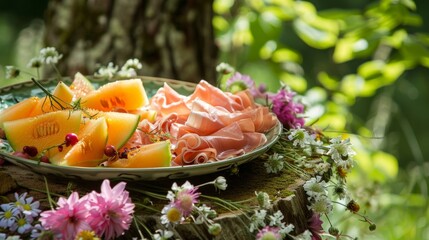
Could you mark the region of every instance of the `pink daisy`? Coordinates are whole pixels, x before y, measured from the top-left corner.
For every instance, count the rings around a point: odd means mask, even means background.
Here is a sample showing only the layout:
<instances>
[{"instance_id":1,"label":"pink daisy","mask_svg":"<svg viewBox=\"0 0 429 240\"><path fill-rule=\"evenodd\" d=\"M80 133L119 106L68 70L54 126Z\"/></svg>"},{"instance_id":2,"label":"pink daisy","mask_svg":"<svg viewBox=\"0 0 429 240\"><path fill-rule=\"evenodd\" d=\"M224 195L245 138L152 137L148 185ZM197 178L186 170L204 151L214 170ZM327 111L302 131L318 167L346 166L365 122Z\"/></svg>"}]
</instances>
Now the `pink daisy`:
<instances>
[{"instance_id":1,"label":"pink daisy","mask_svg":"<svg viewBox=\"0 0 429 240\"><path fill-rule=\"evenodd\" d=\"M281 240L282 238L281 234L279 233L280 229L277 227L273 227L267 226L260 230L259 231L256 237L256 240Z\"/></svg>"},{"instance_id":2,"label":"pink daisy","mask_svg":"<svg viewBox=\"0 0 429 240\"><path fill-rule=\"evenodd\" d=\"M109 180L105 179L101 186L101 193L92 192L88 196L89 203L91 208L89 212L90 214L88 221L98 236L102 236L104 233L104 239L112 239L123 234L124 231L128 229L132 221L133 210L135 205L131 202L128 191L124 191L126 183L122 182L111 188Z\"/></svg>"},{"instance_id":3,"label":"pink daisy","mask_svg":"<svg viewBox=\"0 0 429 240\"><path fill-rule=\"evenodd\" d=\"M173 192L171 191L168 192L167 197L175 207L177 207L182 213L184 217L187 217L192 211L195 205L198 201L198 196L199 198L200 194L198 191L197 193L198 187L194 186L187 181L183 184L183 185L179 187L175 182L172 187Z\"/></svg>"},{"instance_id":4,"label":"pink daisy","mask_svg":"<svg viewBox=\"0 0 429 240\"><path fill-rule=\"evenodd\" d=\"M79 196L77 192L73 192L68 199L61 197L58 201L58 206L55 210L51 210L45 211L40 214L40 221L43 227L48 230L52 230L56 234L61 234L64 239L74 239L79 232L83 230L89 230L91 229L89 225L86 221L88 214L86 206L85 208L86 201L83 199L79 199Z\"/></svg>"}]
</instances>

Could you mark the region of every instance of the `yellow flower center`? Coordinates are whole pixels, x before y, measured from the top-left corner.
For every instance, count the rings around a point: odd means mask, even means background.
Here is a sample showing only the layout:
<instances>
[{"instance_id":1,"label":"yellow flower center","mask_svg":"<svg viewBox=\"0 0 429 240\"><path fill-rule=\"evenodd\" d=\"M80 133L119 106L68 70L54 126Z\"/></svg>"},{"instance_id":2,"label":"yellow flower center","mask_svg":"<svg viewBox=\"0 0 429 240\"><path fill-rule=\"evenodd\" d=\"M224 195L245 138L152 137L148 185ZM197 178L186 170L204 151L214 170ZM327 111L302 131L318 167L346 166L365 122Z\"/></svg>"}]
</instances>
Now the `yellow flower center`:
<instances>
[{"instance_id":1,"label":"yellow flower center","mask_svg":"<svg viewBox=\"0 0 429 240\"><path fill-rule=\"evenodd\" d=\"M101 239L96 236L94 231L84 230L82 232L81 230L77 236L76 235L76 240L98 240Z\"/></svg>"},{"instance_id":2,"label":"yellow flower center","mask_svg":"<svg viewBox=\"0 0 429 240\"><path fill-rule=\"evenodd\" d=\"M178 222L181 218L181 212L176 207L172 207L167 211L166 215L167 219L171 222Z\"/></svg>"}]
</instances>

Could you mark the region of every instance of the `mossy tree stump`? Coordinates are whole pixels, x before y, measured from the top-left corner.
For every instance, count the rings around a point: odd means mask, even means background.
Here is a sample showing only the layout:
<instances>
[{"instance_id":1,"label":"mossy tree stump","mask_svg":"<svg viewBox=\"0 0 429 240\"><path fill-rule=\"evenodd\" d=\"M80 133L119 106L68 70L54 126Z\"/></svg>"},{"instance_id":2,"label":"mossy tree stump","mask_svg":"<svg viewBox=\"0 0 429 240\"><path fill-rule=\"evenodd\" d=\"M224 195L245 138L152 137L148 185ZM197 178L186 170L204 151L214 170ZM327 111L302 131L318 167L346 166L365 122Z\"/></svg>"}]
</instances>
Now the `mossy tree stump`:
<instances>
[{"instance_id":1,"label":"mossy tree stump","mask_svg":"<svg viewBox=\"0 0 429 240\"><path fill-rule=\"evenodd\" d=\"M223 175L227 180L228 188L224 191L215 191L213 186L204 186L199 189L202 194L236 202L253 199L245 203L249 208L247 214L240 211L231 211L220 208L200 196L200 200L212 206L220 215L214 220L222 225L222 233L214 239L252 239L252 234L248 231L249 217L252 213L252 207L257 206L255 192L263 191L268 193L273 201L272 212L280 210L285 217L283 221L295 225L295 234L299 234L309 227L307 221L311 216L307 208L307 200L302 185L304 181L291 172L285 171L280 174L266 174L262 159L256 159L248 163L241 165L237 174L232 174L231 169L209 175L193 177L186 179L167 180L151 182L128 182L127 187L133 202L140 201L148 197L133 191L135 189L151 190L151 186L164 189L162 194L166 194L174 181L179 185L189 180L194 186L213 180L218 176ZM7 164L0 168L0 191L0 195L5 195L12 200L14 192L20 192L28 191L30 195L41 202L43 208L48 209L45 180L43 176L11 164ZM101 181L87 181L67 179L60 179L54 176L46 176L50 193L55 201L59 195L66 196L72 191L78 191L81 196L93 190L100 191ZM205 225L185 223L174 227L175 237L183 239L213 239L213 236L209 234ZM145 224L150 231L163 228L159 221L160 214L155 214L136 208L136 214ZM151 198L154 207L161 209L163 205L168 204L167 200L163 201ZM138 236L133 224L127 236ZM112 185L117 183L112 181Z\"/></svg>"}]
</instances>

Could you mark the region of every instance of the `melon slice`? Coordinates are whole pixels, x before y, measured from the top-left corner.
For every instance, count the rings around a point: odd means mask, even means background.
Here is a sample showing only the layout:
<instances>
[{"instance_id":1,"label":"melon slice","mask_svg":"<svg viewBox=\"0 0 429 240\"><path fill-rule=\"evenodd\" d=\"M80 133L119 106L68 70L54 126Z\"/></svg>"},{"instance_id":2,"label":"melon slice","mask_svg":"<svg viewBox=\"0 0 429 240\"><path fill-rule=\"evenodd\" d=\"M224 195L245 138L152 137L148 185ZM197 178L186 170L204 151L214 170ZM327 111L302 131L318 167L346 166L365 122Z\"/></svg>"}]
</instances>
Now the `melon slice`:
<instances>
[{"instance_id":1,"label":"melon slice","mask_svg":"<svg viewBox=\"0 0 429 240\"><path fill-rule=\"evenodd\" d=\"M140 146L142 147L130 151L127 156L127 160L122 158L112 162L108 162L108 167L121 168L145 168L166 167L170 166L171 162L172 156L170 148L170 141L166 140L146 145Z\"/></svg>"},{"instance_id":2,"label":"melon slice","mask_svg":"<svg viewBox=\"0 0 429 240\"><path fill-rule=\"evenodd\" d=\"M60 81L56 86L52 93L56 101L53 99L46 96L44 98L40 99L38 104L30 114L30 116L37 116L42 114L59 110L68 109L70 109L73 98L73 93L67 85Z\"/></svg>"},{"instance_id":3,"label":"melon slice","mask_svg":"<svg viewBox=\"0 0 429 240\"><path fill-rule=\"evenodd\" d=\"M81 111L62 110L41 115L12 121L8 121L3 123L5 134L10 144L15 151L22 151L24 146L34 146L41 152L46 149L53 146L58 145L64 142L66 134L78 132L81 120ZM47 152L48 157L58 152L57 148L54 147Z\"/></svg>"},{"instance_id":4,"label":"melon slice","mask_svg":"<svg viewBox=\"0 0 429 240\"><path fill-rule=\"evenodd\" d=\"M91 167L95 167L99 165L103 160L104 154L104 149L106 145L108 136L106 119L102 117L98 118L98 119L89 121L80 134L78 143L71 147L71 149L66 152L64 151L54 156L50 159L51 163L59 165L72 166Z\"/></svg>"},{"instance_id":5,"label":"melon slice","mask_svg":"<svg viewBox=\"0 0 429 240\"><path fill-rule=\"evenodd\" d=\"M20 102L0 111L0 128L3 128L3 123L7 121L17 120L20 119L28 117L33 110L37 105L40 99L37 97L32 97L24 99Z\"/></svg>"},{"instance_id":6,"label":"melon slice","mask_svg":"<svg viewBox=\"0 0 429 240\"><path fill-rule=\"evenodd\" d=\"M71 85L70 84L70 88L73 93L73 100L76 100L82 97L95 90L95 89L91 82L83 75L79 72L75 74L74 79Z\"/></svg>"},{"instance_id":7,"label":"melon slice","mask_svg":"<svg viewBox=\"0 0 429 240\"><path fill-rule=\"evenodd\" d=\"M125 111L137 109L142 107L148 104L148 99L144 88L141 79L131 79L129 80L122 80L109 83L92 92L81 98L81 104L83 107L95 109L103 111L112 111L125 110Z\"/></svg>"},{"instance_id":8,"label":"melon slice","mask_svg":"<svg viewBox=\"0 0 429 240\"><path fill-rule=\"evenodd\" d=\"M157 115L157 111L152 109L146 108L138 108L140 109L132 110L129 112L131 113L140 115L140 121L144 119L148 120L149 122L154 123L156 119Z\"/></svg>"},{"instance_id":9,"label":"melon slice","mask_svg":"<svg viewBox=\"0 0 429 240\"><path fill-rule=\"evenodd\" d=\"M94 110L89 110L89 109L84 112L89 115L90 118L96 119L101 117L105 117L108 127L108 138L107 145L112 145L116 147L116 149L120 149L131 137L135 132L139 122L140 116L135 114L115 112L105 112Z\"/></svg>"}]
</instances>

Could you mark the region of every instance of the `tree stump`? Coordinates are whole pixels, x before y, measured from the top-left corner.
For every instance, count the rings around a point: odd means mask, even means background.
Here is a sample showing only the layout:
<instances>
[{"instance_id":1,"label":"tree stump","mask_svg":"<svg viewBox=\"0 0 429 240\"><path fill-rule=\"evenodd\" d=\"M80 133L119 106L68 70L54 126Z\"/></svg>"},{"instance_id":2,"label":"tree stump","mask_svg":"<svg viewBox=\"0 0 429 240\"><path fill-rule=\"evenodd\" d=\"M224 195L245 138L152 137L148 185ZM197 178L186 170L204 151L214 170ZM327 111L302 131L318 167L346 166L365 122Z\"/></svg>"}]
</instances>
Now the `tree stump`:
<instances>
[{"instance_id":1,"label":"tree stump","mask_svg":"<svg viewBox=\"0 0 429 240\"><path fill-rule=\"evenodd\" d=\"M299 234L309 227L307 221L312 216L307 207L307 199L302 186L304 181L291 171L284 171L280 174L267 174L263 165L263 160L259 158L239 166L239 171L236 175L229 170L202 176L191 177L187 179L167 180L152 182L144 182L140 181L127 183L127 188L133 201L137 201L146 198L141 194L133 191L132 189L149 189L153 186L165 189L164 194L171 188L172 183L182 184L186 181L190 181L194 186L213 180L219 176L224 176L227 180L228 188L224 191L219 192L214 190L213 186L206 186L199 189L202 194L233 201L241 201L254 198L251 202L247 203L250 210L246 214L239 211L229 211L215 208L219 215L214 221L221 224L222 230L221 235L214 238L208 232L206 226L188 223L177 225L174 229L175 237L182 239L251 239L255 236L247 230L250 222L249 217L252 213L251 207L257 205L255 192L263 191L268 193L273 201L272 212L279 210L285 215L284 222L293 224L295 228L294 233ZM11 164L7 164L0 168L0 186L10 185L6 194L3 190L0 195L5 195L13 201L13 192L19 192L28 191L30 195L41 202L43 208L49 209L46 193L46 184L43 176ZM101 181L80 181L65 179L59 179L53 176L45 176L52 197L57 201L58 195L67 196L72 191L77 191L81 196L93 190L100 191ZM135 215L144 222L148 229L154 233L156 229L163 229L159 218L161 214L149 214L145 212L136 211ZM152 199L154 207L160 209L169 202ZM139 236L133 224L125 236ZM206 201L206 199L200 197L200 201ZM16 181L17 185L8 183Z\"/></svg>"}]
</instances>

